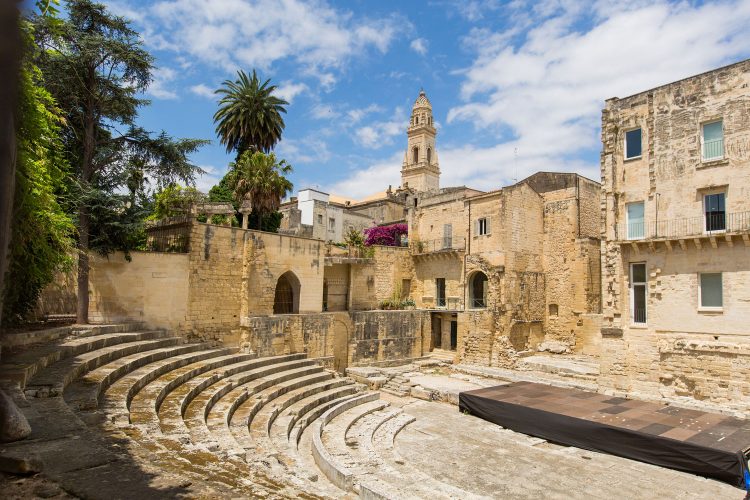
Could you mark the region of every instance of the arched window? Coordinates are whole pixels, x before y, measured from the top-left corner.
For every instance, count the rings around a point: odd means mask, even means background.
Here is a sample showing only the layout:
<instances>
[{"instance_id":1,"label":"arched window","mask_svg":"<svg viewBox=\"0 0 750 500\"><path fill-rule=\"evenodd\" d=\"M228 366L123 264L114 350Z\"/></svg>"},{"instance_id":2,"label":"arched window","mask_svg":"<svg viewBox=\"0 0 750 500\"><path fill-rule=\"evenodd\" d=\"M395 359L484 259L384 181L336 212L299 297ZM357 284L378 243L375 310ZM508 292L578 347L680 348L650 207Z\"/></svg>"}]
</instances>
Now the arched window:
<instances>
[{"instance_id":1,"label":"arched window","mask_svg":"<svg viewBox=\"0 0 750 500\"><path fill-rule=\"evenodd\" d=\"M418 125L419 123L419 118L420 117L416 116L415 115L414 120L415 125Z\"/></svg>"},{"instance_id":2,"label":"arched window","mask_svg":"<svg viewBox=\"0 0 750 500\"><path fill-rule=\"evenodd\" d=\"M477 271L471 276L469 282L469 292L470 308L485 308L487 303L487 299L488 277L482 272Z\"/></svg>"},{"instance_id":3,"label":"arched window","mask_svg":"<svg viewBox=\"0 0 750 500\"><path fill-rule=\"evenodd\" d=\"M419 152L418 147L414 146L412 151L413 153L413 163L418 163L419 159Z\"/></svg>"},{"instance_id":4,"label":"arched window","mask_svg":"<svg viewBox=\"0 0 750 500\"><path fill-rule=\"evenodd\" d=\"M287 271L278 278L275 291L273 311L274 314L295 314L299 312L299 300L300 284L298 279L291 271Z\"/></svg>"},{"instance_id":5,"label":"arched window","mask_svg":"<svg viewBox=\"0 0 750 500\"><path fill-rule=\"evenodd\" d=\"M431 155L432 151L430 147L428 147L427 150L427 163L430 164L431 164Z\"/></svg>"}]
</instances>

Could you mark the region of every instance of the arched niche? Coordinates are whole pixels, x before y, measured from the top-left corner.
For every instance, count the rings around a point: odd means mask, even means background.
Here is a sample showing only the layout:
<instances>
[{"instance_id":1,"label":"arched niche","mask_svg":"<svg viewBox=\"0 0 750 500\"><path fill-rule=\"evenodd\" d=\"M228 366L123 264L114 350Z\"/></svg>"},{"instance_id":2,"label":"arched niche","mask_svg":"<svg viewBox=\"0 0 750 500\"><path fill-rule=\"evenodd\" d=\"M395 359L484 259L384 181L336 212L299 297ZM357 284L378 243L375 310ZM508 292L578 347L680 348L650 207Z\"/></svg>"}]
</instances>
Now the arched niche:
<instances>
[{"instance_id":1,"label":"arched niche","mask_svg":"<svg viewBox=\"0 0 750 500\"><path fill-rule=\"evenodd\" d=\"M287 271L278 278L275 290L273 312L275 314L297 314L299 310L300 284L299 280L293 272Z\"/></svg>"}]
</instances>

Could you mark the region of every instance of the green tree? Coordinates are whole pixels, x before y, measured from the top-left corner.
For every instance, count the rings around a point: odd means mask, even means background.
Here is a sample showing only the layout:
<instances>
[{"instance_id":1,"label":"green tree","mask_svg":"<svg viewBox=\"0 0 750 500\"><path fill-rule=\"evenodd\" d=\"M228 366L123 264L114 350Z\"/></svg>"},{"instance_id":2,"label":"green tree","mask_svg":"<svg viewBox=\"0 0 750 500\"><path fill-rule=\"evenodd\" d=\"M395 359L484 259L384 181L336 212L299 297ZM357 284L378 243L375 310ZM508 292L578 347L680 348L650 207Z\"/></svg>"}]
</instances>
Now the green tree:
<instances>
[{"instance_id":1,"label":"green tree","mask_svg":"<svg viewBox=\"0 0 750 500\"><path fill-rule=\"evenodd\" d=\"M235 201L240 205L245 198L250 200L253 212L250 227L256 229L263 229L264 218L270 216L278 211L281 201L293 188L292 183L285 177L293 170L291 165L284 160L278 161L274 153L267 154L259 152L246 151L240 155L237 161L230 164L230 170L228 174L228 184L232 189ZM273 223L274 218L268 222Z\"/></svg>"},{"instance_id":2,"label":"green tree","mask_svg":"<svg viewBox=\"0 0 750 500\"><path fill-rule=\"evenodd\" d=\"M37 43L41 49L38 63L45 77L45 85L64 112L66 124L63 133L67 154L74 174L71 189L74 195L70 209L76 211L78 234L78 323L88 323L89 251L94 249L104 253L138 242L129 236L142 212L132 201L145 189L147 179L152 179L160 187L179 181L191 183L201 170L189 161L188 156L207 141L191 139L174 140L163 132L155 136L136 125L138 108L149 102L138 97L147 88L152 79L153 59L142 47L141 39L124 18L110 14L103 5L87 0L68 0L67 5L68 18L53 22L47 17L35 17ZM126 189L131 189L130 197L121 195Z\"/></svg>"},{"instance_id":3,"label":"green tree","mask_svg":"<svg viewBox=\"0 0 750 500\"><path fill-rule=\"evenodd\" d=\"M53 280L55 272L62 270L70 264L69 252L73 247L73 222L58 203L58 198L64 196L64 178L67 166L60 134L62 118L50 94L40 84L41 72L26 59L20 74L20 87L18 108L16 175L12 230L8 272L6 278L10 286L3 291L3 322L10 323L20 321L35 306L42 288ZM25 22L24 28L30 46L29 24Z\"/></svg>"},{"instance_id":4,"label":"green tree","mask_svg":"<svg viewBox=\"0 0 750 500\"><path fill-rule=\"evenodd\" d=\"M190 209L195 205L205 201L205 195L197 190L195 187L184 187L177 184L172 184L157 192L154 196L154 201L152 214L147 218L151 220L157 220L169 217L173 217L189 213Z\"/></svg>"},{"instance_id":5,"label":"green tree","mask_svg":"<svg viewBox=\"0 0 750 500\"><path fill-rule=\"evenodd\" d=\"M238 78L234 81L226 80L216 92L222 96L219 102L219 108L213 117L216 124L216 132L220 139L221 144L225 145L227 152L236 151L238 157L247 150L253 152L260 151L268 153L281 138L285 124L281 114L286 112L285 106L288 102L272 94L278 87L269 84L271 79L261 83L254 69L251 78L243 71L238 71Z\"/></svg>"}]
</instances>

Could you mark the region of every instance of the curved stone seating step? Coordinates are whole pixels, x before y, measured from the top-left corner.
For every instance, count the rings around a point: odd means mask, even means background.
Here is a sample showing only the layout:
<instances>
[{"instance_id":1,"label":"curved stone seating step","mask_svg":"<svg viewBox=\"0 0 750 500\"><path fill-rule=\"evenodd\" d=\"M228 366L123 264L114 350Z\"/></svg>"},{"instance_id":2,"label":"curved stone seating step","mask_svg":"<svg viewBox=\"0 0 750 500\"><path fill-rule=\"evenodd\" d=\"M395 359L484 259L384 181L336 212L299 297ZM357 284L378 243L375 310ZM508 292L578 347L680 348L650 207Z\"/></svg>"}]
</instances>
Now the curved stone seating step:
<instances>
[{"instance_id":1,"label":"curved stone seating step","mask_svg":"<svg viewBox=\"0 0 750 500\"><path fill-rule=\"evenodd\" d=\"M305 432L310 424L318 418L329 409L347 400L357 396L360 388L353 384L352 385L334 389L316 395L314 400L301 408L300 412L292 416L291 420L287 423L288 437L288 444L291 449L295 451L299 450L299 444L302 436ZM308 448L305 453L311 453Z\"/></svg>"},{"instance_id":2,"label":"curved stone seating step","mask_svg":"<svg viewBox=\"0 0 750 500\"><path fill-rule=\"evenodd\" d=\"M213 371L218 372L225 368L230 369L234 368L240 369L249 362L257 362L257 357L250 354L238 354L234 348L227 353L208 361L197 360L182 367L159 374L145 385L133 391L128 390L129 397L126 406L129 422L141 424L149 423L159 427L158 411L166 397L171 394L174 390L205 373Z\"/></svg>"},{"instance_id":3,"label":"curved stone seating step","mask_svg":"<svg viewBox=\"0 0 750 500\"><path fill-rule=\"evenodd\" d=\"M159 361L173 359L184 354L188 354L207 349L207 344L188 344L151 350L122 357L90 371L70 384L66 388L63 394L67 404L75 410L93 410L98 408L101 394L113 383L124 376L144 366Z\"/></svg>"},{"instance_id":4,"label":"curved stone seating step","mask_svg":"<svg viewBox=\"0 0 750 500\"><path fill-rule=\"evenodd\" d=\"M160 377L134 396L130 406L130 419L133 424L143 425L151 424L162 433L169 434L173 433L186 434L187 430L182 420L184 410L193 398L203 390L229 376L285 361L305 358L305 354L295 354L264 358L259 358L249 355L235 354L203 366L189 366L174 373L170 372ZM158 389L158 395L154 403L150 398L151 391Z\"/></svg>"},{"instance_id":5,"label":"curved stone seating step","mask_svg":"<svg viewBox=\"0 0 750 500\"><path fill-rule=\"evenodd\" d=\"M330 458L334 460L341 467L348 468L355 464L355 457L352 453L352 449L353 443L347 443L347 435L352 427L363 418L372 413L386 409L391 403L378 399L374 401L358 405L341 413L334 418L323 427L321 435L321 443Z\"/></svg>"},{"instance_id":6,"label":"curved stone seating step","mask_svg":"<svg viewBox=\"0 0 750 500\"><path fill-rule=\"evenodd\" d=\"M251 372L237 375L229 378L196 396L187 407L183 417L184 422L188 430L191 441L195 444L210 443L211 448L217 446L225 450L244 455L244 450L238 448L229 432L229 441L220 440L220 436L213 436L208 428L207 418L216 403L229 394L228 400L230 405L232 400L245 393L250 397L260 391L281 383L323 371L322 367L310 360L301 359L268 366Z\"/></svg>"},{"instance_id":7,"label":"curved stone seating step","mask_svg":"<svg viewBox=\"0 0 750 500\"><path fill-rule=\"evenodd\" d=\"M330 379L321 383L303 387L301 391L291 395L290 399L284 399L273 405L266 405L244 430L245 431L243 445L246 451L261 455L263 450L272 450L276 449L285 451L289 449L288 443L289 437L286 431L289 424L276 426L274 424L279 416L287 414L286 410L298 401L307 400L307 404L302 405L311 409L318 405L346 396L352 395L357 392L357 388L352 382L345 379Z\"/></svg>"},{"instance_id":8,"label":"curved stone seating step","mask_svg":"<svg viewBox=\"0 0 750 500\"><path fill-rule=\"evenodd\" d=\"M129 409L134 396L142 391L147 386L152 390L148 395L144 394L155 413L157 397L163 385L153 383L158 379L167 374L172 375L171 380L184 373L184 368L189 367L187 371L201 368L207 370L221 366L220 361L225 359L227 364L235 358L236 348L220 348L216 349L206 349L175 356L151 363L135 370L125 375L105 389L100 399L100 407L112 421L116 421L122 424L130 424Z\"/></svg>"},{"instance_id":9,"label":"curved stone seating step","mask_svg":"<svg viewBox=\"0 0 750 500\"><path fill-rule=\"evenodd\" d=\"M122 357L146 351L175 346L181 343L181 339L177 337L169 337L149 340L131 341L82 353L76 356L66 358L51 364L36 374L28 383L25 390L28 397L41 397L61 395L66 387L73 381L88 372Z\"/></svg>"},{"instance_id":10,"label":"curved stone seating step","mask_svg":"<svg viewBox=\"0 0 750 500\"><path fill-rule=\"evenodd\" d=\"M339 488L345 491L354 491L354 476L350 469L337 461L324 444L323 433L334 419L341 418L344 426L341 435L342 442L346 431L351 425L365 415L382 409L388 406L387 402L379 401L379 392L370 392L350 399L336 405L328 410L311 426L311 451L315 465L319 468L326 478Z\"/></svg>"},{"instance_id":11,"label":"curved stone seating step","mask_svg":"<svg viewBox=\"0 0 750 500\"><path fill-rule=\"evenodd\" d=\"M235 419L235 426L242 426L246 429L244 435L247 436L248 422L255 421L259 412L266 410L265 414L270 409L277 408L278 399L282 399L285 394L298 390L303 390L307 387L320 382L328 383L332 380L333 374L322 369L316 372L273 385L261 390L251 390L244 386L237 395L237 389L231 391L214 406L209 414L207 422L210 431L214 434L224 434L227 438L227 442L232 442L238 447L247 449L246 444L239 442L229 428L236 417L243 422L239 425ZM242 408L242 412L239 416L236 413L238 408Z\"/></svg>"},{"instance_id":12,"label":"curved stone seating step","mask_svg":"<svg viewBox=\"0 0 750 500\"><path fill-rule=\"evenodd\" d=\"M32 377L49 365L56 362L94 350L127 342L167 337L166 331L160 330L137 332L111 332L92 329L78 333L72 334L54 341L35 346L16 353L9 353L3 350L3 359L0 365L0 379L18 382L23 390Z\"/></svg>"}]
</instances>

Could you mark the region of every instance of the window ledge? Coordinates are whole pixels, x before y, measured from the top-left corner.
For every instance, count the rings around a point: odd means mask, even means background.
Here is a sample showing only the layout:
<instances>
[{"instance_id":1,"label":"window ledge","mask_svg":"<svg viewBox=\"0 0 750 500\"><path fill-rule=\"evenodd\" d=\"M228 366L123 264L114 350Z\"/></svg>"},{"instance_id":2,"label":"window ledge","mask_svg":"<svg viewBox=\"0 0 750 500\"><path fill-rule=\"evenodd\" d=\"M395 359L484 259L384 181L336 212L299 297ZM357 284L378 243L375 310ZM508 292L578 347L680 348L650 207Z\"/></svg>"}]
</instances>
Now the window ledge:
<instances>
[{"instance_id":1,"label":"window ledge","mask_svg":"<svg viewBox=\"0 0 750 500\"><path fill-rule=\"evenodd\" d=\"M697 311L700 313L707 314L723 314L723 307L698 307Z\"/></svg>"},{"instance_id":2,"label":"window ledge","mask_svg":"<svg viewBox=\"0 0 750 500\"><path fill-rule=\"evenodd\" d=\"M623 162L626 163L643 159L643 156L641 155L632 157L629 158L623 157Z\"/></svg>"},{"instance_id":3,"label":"window ledge","mask_svg":"<svg viewBox=\"0 0 750 500\"><path fill-rule=\"evenodd\" d=\"M708 160L704 160L702 159L700 164L696 168L697 170L721 166L725 166L729 164L729 159L724 157L725 158L720 158Z\"/></svg>"},{"instance_id":4,"label":"window ledge","mask_svg":"<svg viewBox=\"0 0 750 500\"><path fill-rule=\"evenodd\" d=\"M644 323L633 323L629 325L631 329L648 329L648 324Z\"/></svg>"}]
</instances>

